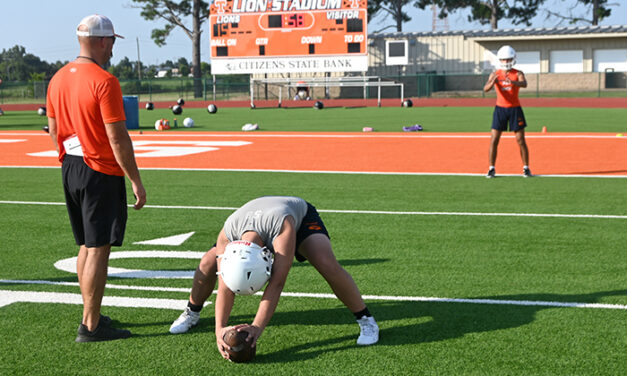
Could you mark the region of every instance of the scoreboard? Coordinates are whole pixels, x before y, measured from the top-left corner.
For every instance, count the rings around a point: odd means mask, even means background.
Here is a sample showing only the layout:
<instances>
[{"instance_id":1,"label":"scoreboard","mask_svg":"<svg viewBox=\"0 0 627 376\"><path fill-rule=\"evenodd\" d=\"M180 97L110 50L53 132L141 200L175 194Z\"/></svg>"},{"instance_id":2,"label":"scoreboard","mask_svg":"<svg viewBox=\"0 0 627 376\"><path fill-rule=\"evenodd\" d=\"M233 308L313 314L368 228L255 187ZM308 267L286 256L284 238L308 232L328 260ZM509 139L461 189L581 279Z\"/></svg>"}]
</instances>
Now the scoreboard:
<instances>
[{"instance_id":1,"label":"scoreboard","mask_svg":"<svg viewBox=\"0 0 627 376\"><path fill-rule=\"evenodd\" d=\"M211 35L211 66L213 74L328 72L366 71L368 67L367 44L367 0L214 0L210 8L209 20Z\"/></svg>"}]
</instances>

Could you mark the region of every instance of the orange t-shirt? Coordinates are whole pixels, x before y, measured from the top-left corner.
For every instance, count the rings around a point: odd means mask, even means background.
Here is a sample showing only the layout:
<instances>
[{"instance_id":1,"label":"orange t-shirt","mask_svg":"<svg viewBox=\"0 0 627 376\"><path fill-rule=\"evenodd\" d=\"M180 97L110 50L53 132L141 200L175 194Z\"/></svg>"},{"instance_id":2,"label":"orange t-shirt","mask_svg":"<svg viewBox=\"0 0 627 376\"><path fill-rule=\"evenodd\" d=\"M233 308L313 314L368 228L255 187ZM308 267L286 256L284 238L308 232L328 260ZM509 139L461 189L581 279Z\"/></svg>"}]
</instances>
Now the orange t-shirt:
<instances>
[{"instance_id":1,"label":"orange t-shirt","mask_svg":"<svg viewBox=\"0 0 627 376\"><path fill-rule=\"evenodd\" d=\"M512 107L519 107L520 105L518 94L521 87L512 84L511 81L518 81L518 75L519 71L515 69L510 69L509 71L499 70L496 71L497 79L495 83L495 88L497 96L496 106L509 108Z\"/></svg>"},{"instance_id":2,"label":"orange t-shirt","mask_svg":"<svg viewBox=\"0 0 627 376\"><path fill-rule=\"evenodd\" d=\"M49 84L47 96L47 116L56 119L57 125L57 143L59 147L59 160L63 161L65 154L63 141L77 134L83 151L83 158L86 164L94 170L109 175L124 176L123 171L115 158L104 125L126 120L124 112L122 93L119 81L111 74L94 63L87 63L83 64L72 62L63 67L54 75Z\"/></svg>"}]
</instances>

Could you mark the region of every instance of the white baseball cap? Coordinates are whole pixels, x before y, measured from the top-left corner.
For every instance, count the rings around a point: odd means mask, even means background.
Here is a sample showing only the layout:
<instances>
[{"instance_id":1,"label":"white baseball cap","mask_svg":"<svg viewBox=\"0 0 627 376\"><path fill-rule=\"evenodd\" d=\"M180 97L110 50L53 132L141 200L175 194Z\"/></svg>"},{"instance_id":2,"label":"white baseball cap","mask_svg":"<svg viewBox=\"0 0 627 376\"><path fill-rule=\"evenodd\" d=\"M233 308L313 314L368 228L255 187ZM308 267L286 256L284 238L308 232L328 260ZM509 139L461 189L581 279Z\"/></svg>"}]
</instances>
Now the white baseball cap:
<instances>
[{"instance_id":1,"label":"white baseball cap","mask_svg":"<svg viewBox=\"0 0 627 376\"><path fill-rule=\"evenodd\" d=\"M94 14L86 17L82 19L77 28L76 34L79 36L88 37L110 37L114 36L120 38L124 38L122 35L115 34L114 30L113 25L110 19L105 16L101 15ZM81 31L81 26L84 26Z\"/></svg>"}]
</instances>

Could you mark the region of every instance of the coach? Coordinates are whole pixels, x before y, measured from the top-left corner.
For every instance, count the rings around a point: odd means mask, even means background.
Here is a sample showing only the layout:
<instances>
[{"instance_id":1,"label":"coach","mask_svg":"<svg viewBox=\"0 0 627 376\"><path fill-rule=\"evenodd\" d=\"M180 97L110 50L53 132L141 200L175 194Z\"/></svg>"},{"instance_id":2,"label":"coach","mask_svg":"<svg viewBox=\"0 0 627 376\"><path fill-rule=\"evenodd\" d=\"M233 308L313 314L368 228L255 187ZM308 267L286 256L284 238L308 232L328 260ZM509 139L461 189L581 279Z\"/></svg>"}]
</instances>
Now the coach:
<instances>
[{"instance_id":1,"label":"coach","mask_svg":"<svg viewBox=\"0 0 627 376\"><path fill-rule=\"evenodd\" d=\"M106 16L92 15L83 19L77 27L77 31L80 53L75 60L67 64L54 75L50 82L47 95L47 110L49 131L62 163L62 176L67 208L76 243L80 247L77 262L77 274L83 301L83 315L75 342L105 341L130 337L130 331L113 328L109 317L99 314L107 278L108 263L111 246L122 246L127 218L127 206L124 174L130 179L136 200L134 207L138 211L146 203L146 192L141 180L130 138L126 128L121 88L117 79L102 67L112 58L113 45L118 35L114 33L112 22Z\"/></svg>"}]
</instances>

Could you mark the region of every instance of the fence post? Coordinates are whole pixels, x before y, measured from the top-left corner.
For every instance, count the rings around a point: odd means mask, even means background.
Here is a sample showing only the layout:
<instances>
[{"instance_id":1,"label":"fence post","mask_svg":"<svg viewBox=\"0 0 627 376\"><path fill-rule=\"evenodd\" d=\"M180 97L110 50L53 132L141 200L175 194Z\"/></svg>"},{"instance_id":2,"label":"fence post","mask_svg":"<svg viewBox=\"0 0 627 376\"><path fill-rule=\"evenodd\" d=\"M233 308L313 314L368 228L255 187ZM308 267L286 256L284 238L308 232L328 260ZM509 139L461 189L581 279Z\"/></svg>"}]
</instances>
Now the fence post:
<instances>
[{"instance_id":1,"label":"fence post","mask_svg":"<svg viewBox=\"0 0 627 376\"><path fill-rule=\"evenodd\" d=\"M539 98L539 85L540 77L540 73L537 73L536 86L536 98Z\"/></svg>"},{"instance_id":2,"label":"fence post","mask_svg":"<svg viewBox=\"0 0 627 376\"><path fill-rule=\"evenodd\" d=\"M213 87L213 100L215 103L216 99L216 79L215 75L212 75Z\"/></svg>"},{"instance_id":3,"label":"fence post","mask_svg":"<svg viewBox=\"0 0 627 376\"><path fill-rule=\"evenodd\" d=\"M601 95L601 72L598 72L598 96L600 99Z\"/></svg>"},{"instance_id":4,"label":"fence post","mask_svg":"<svg viewBox=\"0 0 627 376\"><path fill-rule=\"evenodd\" d=\"M425 93L427 98L430 98L431 96L431 87L430 89L432 76L433 75L429 74L426 77L426 82Z\"/></svg>"}]
</instances>

